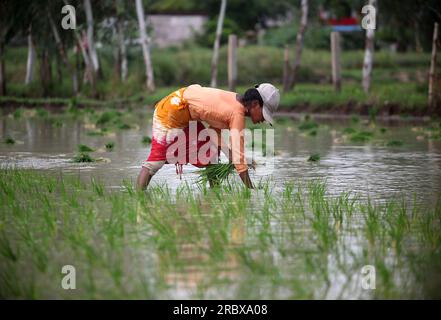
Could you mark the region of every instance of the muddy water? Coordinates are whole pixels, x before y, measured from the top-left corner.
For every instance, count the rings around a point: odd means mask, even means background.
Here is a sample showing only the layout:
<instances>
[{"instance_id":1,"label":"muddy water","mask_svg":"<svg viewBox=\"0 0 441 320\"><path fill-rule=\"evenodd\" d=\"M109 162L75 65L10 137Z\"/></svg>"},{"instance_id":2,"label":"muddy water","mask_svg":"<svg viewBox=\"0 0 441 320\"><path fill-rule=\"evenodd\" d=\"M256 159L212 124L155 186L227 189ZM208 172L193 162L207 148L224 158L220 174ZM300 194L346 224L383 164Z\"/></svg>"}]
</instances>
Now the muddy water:
<instances>
[{"instance_id":1,"label":"muddy water","mask_svg":"<svg viewBox=\"0 0 441 320\"><path fill-rule=\"evenodd\" d=\"M369 197L380 201L403 196L410 200L415 196L420 203L432 205L441 193L441 141L428 140L419 129L429 125L423 122L399 121L369 123L365 121L355 124L349 120L317 120L320 124L315 137L298 129L299 121L287 121L275 127L275 150L274 167L268 166L264 157L256 157L257 169L251 174L254 181L269 179L275 188L282 188L285 183L300 180L306 181L315 179L326 180L329 194L338 194L342 191L352 191L363 197ZM52 120L35 117L25 117L18 119L4 115L0 120L0 167L11 166L22 168L32 168L53 174L77 175L87 181L92 177L100 179L110 188L121 189L123 180L135 181L142 162L148 155L149 147L141 144L142 135L151 135L151 115L142 113L135 117L134 129L116 130L105 136L89 136L88 131L97 129L82 119L59 116L61 126L54 126ZM178 260L187 267L182 270L168 273L164 280L173 287L167 292L158 293L160 297L185 298L193 297L196 285L209 277L209 272L197 263L196 257L204 257L193 244L182 242ZM193 167L185 166L182 180L177 176L173 165L167 165L152 179L154 184L168 184L172 189L185 182L192 182L197 176ZM345 282L344 275L337 271L335 257L331 255L326 263L332 279L328 294L317 296L336 299ZM234 254L225 261L224 276L242 284L247 283L247 276L238 272L240 264ZM78 144L85 144L97 150L91 156L104 159L95 163L72 163ZM348 127L361 131L375 131L373 139L367 143L353 143L344 138L343 130ZM254 233L246 235L244 223L237 222L232 226L231 243L254 243ZM282 259L275 250L271 256L276 267L282 272L289 274L287 259ZM354 252L360 252L363 247L358 238L348 236L344 244ZM231 298L226 291L208 287L205 297L214 298ZM385 142L399 139L404 145L396 147L386 147ZM307 162L308 156L319 153L322 159L317 162ZM115 149L110 152L105 150L104 145L111 141L115 143ZM6 137L13 137L17 142L12 145L2 143ZM356 289L344 298L363 297ZM250 283L267 285L266 280L251 279ZM289 260L295 265L298 255L294 254ZM282 292L276 296L285 298L290 295ZM317 291L322 291L319 285Z\"/></svg>"},{"instance_id":2,"label":"muddy water","mask_svg":"<svg viewBox=\"0 0 441 320\"><path fill-rule=\"evenodd\" d=\"M275 128L275 150L274 167L265 165L267 159L260 157L256 158L258 165L255 172L251 174L254 180L269 179L274 182L276 188L282 187L284 183L295 180L326 179L330 194L336 194L342 191L351 191L376 199L387 199L403 195L407 197L415 196L422 202L432 202L441 193L441 141L429 140L416 130L417 127L425 127L426 123L409 121L377 122L374 126L365 121L355 124L348 120L328 120L316 120L321 124L315 137L298 130L299 121L286 121ZM54 173L61 172L80 176L87 180L91 176L97 177L105 182L106 186L119 189L123 180L135 181L142 161L146 158L150 147L141 144L142 135L151 135L151 114L140 114L137 118L136 129L116 130L106 136L91 136L86 133L91 130L89 125L80 119L62 118L60 126L54 126L53 121L36 117L16 119L10 116L3 116L0 121L0 131L2 143L6 137L13 137L16 141L15 145L0 144L0 166L13 166L23 168L33 168ZM166 183L173 188L186 181L194 181L196 168L189 165L184 167L184 174L180 180L173 165L167 165L153 178L152 183ZM353 127L359 130L376 131L374 138L369 143L353 143L344 139L342 131L347 127ZM85 144L97 150L91 154L96 158L103 158L103 162L89 163L73 163L71 160L75 153L78 144ZM398 139L404 143L402 147L386 147L385 142ZM320 162L307 162L308 157L315 153L321 154ZM112 152L105 151L104 144L112 140L116 145ZM386 128L385 133L380 133L379 128Z\"/></svg>"}]
</instances>

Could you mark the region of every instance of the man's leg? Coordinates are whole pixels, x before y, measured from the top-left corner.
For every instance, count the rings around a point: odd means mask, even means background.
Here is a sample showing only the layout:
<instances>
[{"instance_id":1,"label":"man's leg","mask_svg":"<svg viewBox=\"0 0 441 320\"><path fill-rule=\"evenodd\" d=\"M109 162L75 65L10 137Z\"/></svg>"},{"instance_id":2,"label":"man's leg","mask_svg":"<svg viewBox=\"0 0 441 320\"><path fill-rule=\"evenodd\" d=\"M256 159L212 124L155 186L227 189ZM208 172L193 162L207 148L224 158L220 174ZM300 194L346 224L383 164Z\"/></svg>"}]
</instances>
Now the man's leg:
<instances>
[{"instance_id":1,"label":"man's leg","mask_svg":"<svg viewBox=\"0 0 441 320\"><path fill-rule=\"evenodd\" d=\"M165 161L145 161L142 167L138 176L137 183L137 189L140 190L145 190L149 183L152 177L165 163Z\"/></svg>"}]
</instances>

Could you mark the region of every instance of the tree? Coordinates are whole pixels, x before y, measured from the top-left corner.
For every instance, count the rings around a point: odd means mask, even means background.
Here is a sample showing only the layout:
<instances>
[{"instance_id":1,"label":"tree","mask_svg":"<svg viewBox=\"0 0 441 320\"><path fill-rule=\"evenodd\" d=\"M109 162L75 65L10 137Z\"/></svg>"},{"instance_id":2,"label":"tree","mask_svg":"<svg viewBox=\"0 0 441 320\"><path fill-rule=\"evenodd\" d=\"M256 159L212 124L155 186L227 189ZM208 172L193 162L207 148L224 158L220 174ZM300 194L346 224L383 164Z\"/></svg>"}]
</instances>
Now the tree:
<instances>
[{"instance_id":1,"label":"tree","mask_svg":"<svg viewBox=\"0 0 441 320\"><path fill-rule=\"evenodd\" d=\"M87 40L88 50L89 56L96 74L99 73L99 62L95 44L94 39L94 22L91 3L90 4L90 0L84 0L84 9L86 14L87 26Z\"/></svg>"},{"instance_id":2,"label":"tree","mask_svg":"<svg viewBox=\"0 0 441 320\"><path fill-rule=\"evenodd\" d=\"M149 91L152 92L155 90L154 78L152 65L150 53L150 40L147 34L146 29L144 10L142 0L136 0L136 10L138 19L140 40L143 52L143 56L145 64L146 70L146 85Z\"/></svg>"},{"instance_id":3,"label":"tree","mask_svg":"<svg viewBox=\"0 0 441 320\"><path fill-rule=\"evenodd\" d=\"M72 77L73 94L76 95L78 94L79 90L78 80L76 71L74 67L70 62L67 54L65 46L59 33L57 25L56 25L52 16L51 10L48 6L47 14L54 38L58 48L59 55Z\"/></svg>"},{"instance_id":4,"label":"tree","mask_svg":"<svg viewBox=\"0 0 441 320\"><path fill-rule=\"evenodd\" d=\"M32 28L30 25L29 30L28 39L28 55L26 68L26 72L25 83L26 85L30 84L33 78L33 71L35 59L35 47L33 42L32 33Z\"/></svg>"},{"instance_id":5,"label":"tree","mask_svg":"<svg viewBox=\"0 0 441 320\"><path fill-rule=\"evenodd\" d=\"M371 81L371 76L373 64L374 46L374 29L370 28L367 28L366 33L365 51L363 64L362 75L362 84L364 92L367 93L369 92ZM369 0L369 4L377 9L376 0ZM375 12L378 14L378 11Z\"/></svg>"},{"instance_id":6,"label":"tree","mask_svg":"<svg viewBox=\"0 0 441 320\"><path fill-rule=\"evenodd\" d=\"M211 87L216 87L217 85L217 76L218 66L219 52L220 40L222 33L222 28L225 15L227 1L226 0L222 0L218 20L216 31L216 35L213 47L213 53L211 67Z\"/></svg>"},{"instance_id":7,"label":"tree","mask_svg":"<svg viewBox=\"0 0 441 320\"><path fill-rule=\"evenodd\" d=\"M5 62L5 47L14 36L21 31L25 30L29 27L28 22L32 14L32 10L29 10L33 2L29 0L18 1L10 0L2 0L0 3L0 96L7 94Z\"/></svg>"},{"instance_id":8,"label":"tree","mask_svg":"<svg viewBox=\"0 0 441 320\"><path fill-rule=\"evenodd\" d=\"M381 25L377 34L379 38L386 32L389 37L397 44L398 50L403 51L414 49L418 52L423 49L430 51L432 43L433 23L441 21L441 2L437 0L403 0L401 1L380 1L377 5L378 10L384 18L380 20Z\"/></svg>"},{"instance_id":9,"label":"tree","mask_svg":"<svg viewBox=\"0 0 441 320\"><path fill-rule=\"evenodd\" d=\"M128 69L127 50L125 41L126 19L131 18L127 13L131 11L128 10L124 1L120 0L115 0L114 3L115 14L116 18L114 30L115 30L116 45L116 49L115 70L122 81L126 81L128 74Z\"/></svg>"},{"instance_id":10,"label":"tree","mask_svg":"<svg viewBox=\"0 0 441 320\"><path fill-rule=\"evenodd\" d=\"M307 27L308 19L308 0L301 0L301 16L300 27L297 34L296 43L296 48L294 61L292 69L289 78L288 76L288 81L284 85L284 92L291 90L294 86L296 81L297 74L300 66L303 46L304 36Z\"/></svg>"}]
</instances>

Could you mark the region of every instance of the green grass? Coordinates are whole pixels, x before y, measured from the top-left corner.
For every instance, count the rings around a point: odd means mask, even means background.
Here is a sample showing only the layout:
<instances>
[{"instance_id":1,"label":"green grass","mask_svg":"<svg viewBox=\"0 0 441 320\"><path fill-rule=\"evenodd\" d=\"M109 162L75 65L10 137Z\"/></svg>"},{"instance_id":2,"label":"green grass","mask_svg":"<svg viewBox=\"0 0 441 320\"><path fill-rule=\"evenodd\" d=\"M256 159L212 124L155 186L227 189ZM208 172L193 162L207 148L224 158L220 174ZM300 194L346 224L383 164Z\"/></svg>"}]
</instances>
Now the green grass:
<instances>
[{"instance_id":1,"label":"green grass","mask_svg":"<svg viewBox=\"0 0 441 320\"><path fill-rule=\"evenodd\" d=\"M98 107L112 105L134 105L138 106L153 105L163 97L175 89L194 83L209 85L210 80L211 48L186 47L179 50L174 48L153 50L152 55L157 91L153 93L146 93L142 55L138 46L129 47L129 75L126 82L120 82L114 73L112 48L107 46L99 50L104 77L97 84L99 100L90 99L90 86L85 84L79 97L72 98L70 78L66 70L62 70L63 82L55 77L50 96L44 98L38 75L29 86L23 84L26 67L26 47L6 47L6 74L9 96L0 98L0 103L25 103L41 106L48 105L85 106ZM330 54L329 50L312 50L305 48L298 77L299 82L294 91L281 95L281 108L288 110L304 107L319 111L348 104L357 106L364 105L370 106L372 111L389 104L397 104L401 106L400 112L412 113L416 110L427 110L427 82L424 76L430 60L430 54L402 53L393 53L385 51L376 51L371 94L367 95L361 90L361 72L363 60L363 51L343 51L342 56L343 85L340 93L335 93L330 82ZM238 91L242 92L256 83L271 82L280 85L283 66L283 48L263 46L246 46L238 49ZM222 47L220 52L219 81L221 87L226 88L227 82L226 47Z\"/></svg>"},{"instance_id":2,"label":"green grass","mask_svg":"<svg viewBox=\"0 0 441 320\"><path fill-rule=\"evenodd\" d=\"M69 299L155 299L176 297L178 288L195 288L185 293L186 297L213 299L252 299L363 298L368 299L441 298L441 198L436 206L426 206L398 199L376 203L361 195L345 192L330 196L324 181L297 182L291 180L275 189L273 182L259 182L260 189L251 191L234 182L220 185L212 189L196 188L190 184L181 184L174 192L165 185L151 185L146 193L135 191L131 182L122 182L122 188L109 188L96 178L80 180L78 176L68 176L58 173L53 175L32 170L2 169L0 175L0 297L7 299L25 298L34 299L64 298ZM361 268L368 263L376 268L376 290L368 291L360 289ZM62 290L61 285L61 267L68 264L76 268L76 290Z\"/></svg>"}]
</instances>

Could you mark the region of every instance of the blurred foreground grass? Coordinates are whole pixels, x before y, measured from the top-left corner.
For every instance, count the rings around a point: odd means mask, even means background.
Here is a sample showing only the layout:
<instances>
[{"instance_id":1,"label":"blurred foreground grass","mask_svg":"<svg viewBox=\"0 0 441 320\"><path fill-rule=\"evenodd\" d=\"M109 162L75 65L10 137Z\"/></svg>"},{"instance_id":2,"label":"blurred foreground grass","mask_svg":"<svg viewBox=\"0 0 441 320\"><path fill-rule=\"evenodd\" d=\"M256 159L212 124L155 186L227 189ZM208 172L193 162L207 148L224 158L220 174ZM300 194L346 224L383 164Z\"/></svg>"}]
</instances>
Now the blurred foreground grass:
<instances>
[{"instance_id":1,"label":"blurred foreground grass","mask_svg":"<svg viewBox=\"0 0 441 320\"><path fill-rule=\"evenodd\" d=\"M258 190L251 191L233 182L211 189L183 184L173 193L166 185L151 186L147 192L136 192L129 181L123 182L121 189L110 189L92 177L88 184L75 177L58 174L50 176L34 170L0 169L0 298L111 298L164 298L185 297L227 299L364 298L441 298L441 201L435 206L424 206L402 200L375 203L354 193L343 192L336 196L328 196L325 183L321 181L288 183L278 190L269 182L260 181ZM372 264L376 269L376 290L361 289L361 267ZM73 265L76 270L76 290L64 290L61 286L63 265Z\"/></svg>"}]
</instances>

